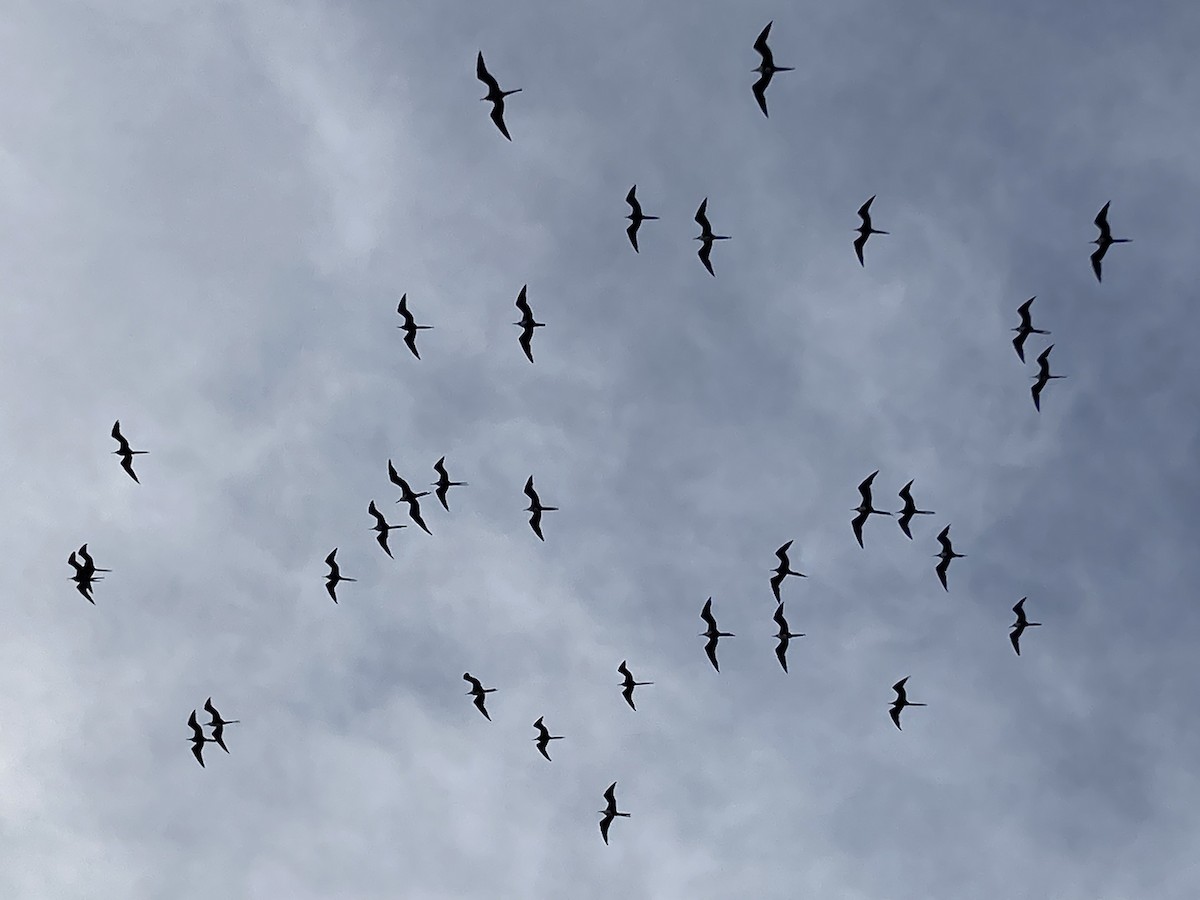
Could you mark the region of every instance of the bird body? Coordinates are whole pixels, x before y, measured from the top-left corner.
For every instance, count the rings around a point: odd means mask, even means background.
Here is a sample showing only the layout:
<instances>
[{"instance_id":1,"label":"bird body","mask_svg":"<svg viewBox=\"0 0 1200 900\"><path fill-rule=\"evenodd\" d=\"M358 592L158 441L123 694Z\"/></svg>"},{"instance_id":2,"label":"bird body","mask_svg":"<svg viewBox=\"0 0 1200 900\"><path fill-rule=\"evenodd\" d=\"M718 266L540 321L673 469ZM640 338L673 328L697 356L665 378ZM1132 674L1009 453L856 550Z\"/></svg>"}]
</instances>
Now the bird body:
<instances>
[{"instance_id":1,"label":"bird body","mask_svg":"<svg viewBox=\"0 0 1200 900\"><path fill-rule=\"evenodd\" d=\"M484 717L491 721L490 716L485 707L485 701L486 693L495 692L494 688L485 689L479 680L468 673L464 673L462 678L471 684L471 689L467 694L474 697L474 704Z\"/></svg>"}]
</instances>

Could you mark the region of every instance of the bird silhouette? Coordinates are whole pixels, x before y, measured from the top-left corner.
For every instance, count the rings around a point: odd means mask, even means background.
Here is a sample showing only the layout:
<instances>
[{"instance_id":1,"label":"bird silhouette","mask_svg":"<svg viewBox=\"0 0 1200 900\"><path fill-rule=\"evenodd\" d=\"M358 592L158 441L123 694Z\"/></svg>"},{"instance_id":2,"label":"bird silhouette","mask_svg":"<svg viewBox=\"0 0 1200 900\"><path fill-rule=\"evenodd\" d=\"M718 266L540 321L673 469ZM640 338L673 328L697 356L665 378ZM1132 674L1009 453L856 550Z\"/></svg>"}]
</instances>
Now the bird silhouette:
<instances>
[{"instance_id":1,"label":"bird silhouette","mask_svg":"<svg viewBox=\"0 0 1200 900\"><path fill-rule=\"evenodd\" d=\"M873 196L861 206L857 213L863 222L856 230L860 235L854 242L855 250L860 264L865 266L863 252L866 242L871 234L890 234L886 231L881 231L873 228L870 213L870 208L876 196Z\"/></svg>"},{"instance_id":2,"label":"bird silhouette","mask_svg":"<svg viewBox=\"0 0 1200 900\"><path fill-rule=\"evenodd\" d=\"M1040 412L1040 397L1043 390L1049 380L1065 378L1067 376L1050 374L1049 365L1049 354L1055 345L1051 344L1038 357L1039 371L1034 377L1034 383L1031 388L1031 394L1035 405L1035 409Z\"/></svg>"},{"instance_id":3,"label":"bird silhouette","mask_svg":"<svg viewBox=\"0 0 1200 900\"><path fill-rule=\"evenodd\" d=\"M898 494L905 504L903 509L899 513L898 523L901 529L911 541L912 535L909 527L912 518L916 515L931 515L935 512L918 509L911 495L911 487L914 480L910 480L899 492Z\"/></svg>"},{"instance_id":4,"label":"bird silhouette","mask_svg":"<svg viewBox=\"0 0 1200 900\"><path fill-rule=\"evenodd\" d=\"M1090 243L1097 244L1097 248L1090 256L1092 267L1098 281L1101 282L1101 263L1110 246L1117 243L1131 242L1131 239L1114 239L1111 235L1111 231L1107 219L1107 215L1111 201L1108 201L1101 209L1093 222L1099 230L1099 237Z\"/></svg>"},{"instance_id":5,"label":"bird silhouette","mask_svg":"<svg viewBox=\"0 0 1200 900\"><path fill-rule=\"evenodd\" d=\"M212 720L208 723L212 730L212 741L216 742L226 753L229 753L228 749L223 740L223 731L225 725L238 723L241 720L223 720L213 704L210 696L204 704L204 710L209 713Z\"/></svg>"},{"instance_id":6,"label":"bird silhouette","mask_svg":"<svg viewBox=\"0 0 1200 900\"><path fill-rule=\"evenodd\" d=\"M73 551L68 558L68 564L75 570L75 574L69 577L76 585L78 591L94 605L94 600L91 593L95 582L104 579L96 573L112 571L111 570L97 568L84 543L77 551Z\"/></svg>"},{"instance_id":7,"label":"bird silhouette","mask_svg":"<svg viewBox=\"0 0 1200 900\"><path fill-rule=\"evenodd\" d=\"M405 343L416 358L421 359L416 344L416 335L419 330L431 330L433 326L415 324L415 319L407 307L407 297L406 292L402 297L397 308L397 312L404 320L403 324L397 327L405 332Z\"/></svg>"},{"instance_id":8,"label":"bird silhouette","mask_svg":"<svg viewBox=\"0 0 1200 900\"><path fill-rule=\"evenodd\" d=\"M627 667L627 661L623 660L616 670L624 677L622 693L626 701L631 708L636 711L636 707L633 700L633 693L636 686L652 685L654 682L636 682Z\"/></svg>"},{"instance_id":9,"label":"bird silhouette","mask_svg":"<svg viewBox=\"0 0 1200 900\"><path fill-rule=\"evenodd\" d=\"M709 273L715 277L715 273L711 264L710 257L712 246L715 241L730 239L730 236L718 235L714 234L706 214L707 198L705 198L696 212L695 220L701 227L702 233L694 239L702 241L698 256Z\"/></svg>"},{"instance_id":10,"label":"bird silhouette","mask_svg":"<svg viewBox=\"0 0 1200 900\"><path fill-rule=\"evenodd\" d=\"M1023 607L1027 597L1023 597L1012 609L1017 617L1016 622L1011 626L1013 630L1010 633L1010 640L1015 651L1018 656L1020 655L1019 641L1022 634L1027 627L1037 627L1042 625L1042 623L1032 622L1028 621Z\"/></svg>"},{"instance_id":11,"label":"bird silhouette","mask_svg":"<svg viewBox=\"0 0 1200 900\"><path fill-rule=\"evenodd\" d=\"M196 711L194 708L188 720L188 724L193 732L193 736L187 739L193 743L192 751L198 763L203 767L206 767L202 755L203 743L208 742L215 742L215 738L205 738L201 727L197 721Z\"/></svg>"},{"instance_id":12,"label":"bird silhouette","mask_svg":"<svg viewBox=\"0 0 1200 900\"><path fill-rule=\"evenodd\" d=\"M544 327L545 323L536 322L527 300L527 285L524 285L518 295L515 305L522 314L521 320L512 324L522 328L522 332L519 338L519 343L530 362L534 362L531 347L531 341L535 328Z\"/></svg>"},{"instance_id":13,"label":"bird silhouette","mask_svg":"<svg viewBox=\"0 0 1200 900\"><path fill-rule=\"evenodd\" d=\"M547 751L549 741L558 739L562 739L562 736L555 736L551 735L543 723L543 717L539 717L532 725L538 732L538 737L533 739L537 744L537 749L549 762L551 759Z\"/></svg>"},{"instance_id":14,"label":"bird silhouette","mask_svg":"<svg viewBox=\"0 0 1200 900\"><path fill-rule=\"evenodd\" d=\"M777 635L778 643L776 650L776 655L785 673L788 671L786 654L791 639L806 636L802 633L791 633L787 622L784 616L784 603L780 602L774 614L773 619L779 626Z\"/></svg>"},{"instance_id":15,"label":"bird silhouette","mask_svg":"<svg viewBox=\"0 0 1200 900\"><path fill-rule=\"evenodd\" d=\"M344 581L353 583L357 579L345 577L340 574L340 569L335 559L337 551L336 546L328 555L325 560L331 571L327 575L326 585L327 591L335 604L337 603L336 590L337 583Z\"/></svg>"},{"instance_id":16,"label":"bird silhouette","mask_svg":"<svg viewBox=\"0 0 1200 900\"><path fill-rule=\"evenodd\" d=\"M122 467L136 483L140 483L132 465L134 455L145 455L149 451L136 451L131 449L129 443L121 433L119 420L116 420L110 434L119 444L119 449L112 452L120 457Z\"/></svg>"},{"instance_id":17,"label":"bird silhouette","mask_svg":"<svg viewBox=\"0 0 1200 900\"><path fill-rule=\"evenodd\" d=\"M604 797L607 802L607 806L604 810L598 811L602 816L600 823L600 830L604 841L607 846L608 843L608 836L609 828L614 818L618 816L625 817L630 817L630 813L617 811L617 807L615 797L615 789L617 782L613 782L604 793Z\"/></svg>"},{"instance_id":18,"label":"bird silhouette","mask_svg":"<svg viewBox=\"0 0 1200 900\"><path fill-rule=\"evenodd\" d=\"M861 504L853 510L859 514L852 520L852 528L859 544L863 548L862 527L871 514L890 516L890 512L883 511L876 509L872 506L872 495L871 484L878 473L877 469L859 484L858 490L861 496Z\"/></svg>"},{"instance_id":19,"label":"bird silhouette","mask_svg":"<svg viewBox=\"0 0 1200 900\"><path fill-rule=\"evenodd\" d=\"M525 509L531 513L529 523L535 534L544 542L541 524L542 513L546 511L558 511L556 507L543 506L533 484L532 474L527 481L523 491L531 501L530 506Z\"/></svg>"},{"instance_id":20,"label":"bird silhouette","mask_svg":"<svg viewBox=\"0 0 1200 900\"><path fill-rule=\"evenodd\" d=\"M376 540L384 551L390 558L394 558L388 544L388 531L406 527L405 525L401 524L394 525L388 524L384 517L378 510L374 501L375 500L371 500L369 505L368 512L375 520L376 524L370 529L376 532L377 536Z\"/></svg>"},{"instance_id":21,"label":"bird silhouette","mask_svg":"<svg viewBox=\"0 0 1200 900\"><path fill-rule=\"evenodd\" d=\"M948 587L946 577L949 564L953 558L964 558L965 555L955 553L948 534L950 527L948 524L937 536L938 541L943 549L936 555L941 560L937 566L936 571L943 588L948 591Z\"/></svg>"},{"instance_id":22,"label":"bird silhouette","mask_svg":"<svg viewBox=\"0 0 1200 900\"><path fill-rule=\"evenodd\" d=\"M481 51L477 58L477 78L488 87L488 93L481 100L491 101L493 105L490 117L504 137L511 141L511 137L504 121L505 97L521 91L523 89L517 89L505 91L501 90L495 78L488 72Z\"/></svg>"},{"instance_id":23,"label":"bird silhouette","mask_svg":"<svg viewBox=\"0 0 1200 900\"><path fill-rule=\"evenodd\" d=\"M447 500L448 488L455 486L467 486L466 482L455 482L450 480L444 464L446 458L443 456L432 466L439 476L439 480L431 485L436 488L435 494L443 506L446 511L449 511Z\"/></svg>"},{"instance_id":24,"label":"bird silhouette","mask_svg":"<svg viewBox=\"0 0 1200 900\"><path fill-rule=\"evenodd\" d=\"M471 684L471 689L467 694L474 697L474 704L481 713L491 722L490 716L485 707L485 699L486 693L495 692L496 689L492 688L485 689L479 680L468 673L464 673L462 678Z\"/></svg>"},{"instance_id":25,"label":"bird silhouette","mask_svg":"<svg viewBox=\"0 0 1200 900\"><path fill-rule=\"evenodd\" d=\"M772 52L766 42L773 22L769 22L760 33L753 46L762 58L760 65L751 71L760 73L760 77L752 87L752 91L764 115L769 117L765 92L776 72L791 71L793 67L775 66Z\"/></svg>"},{"instance_id":26,"label":"bird silhouette","mask_svg":"<svg viewBox=\"0 0 1200 900\"><path fill-rule=\"evenodd\" d=\"M928 704L922 703L914 703L907 700L905 684L909 677L909 675L894 684L893 689L897 696L890 709L890 715L898 730L902 730L900 723L900 714L903 708L910 706L925 706Z\"/></svg>"},{"instance_id":27,"label":"bird silhouette","mask_svg":"<svg viewBox=\"0 0 1200 900\"><path fill-rule=\"evenodd\" d=\"M636 184L629 191L626 198L626 203L631 207L631 213L625 217L632 222L627 229L627 234L635 252L639 252L638 241L638 232L642 222L648 220L658 220L658 216L643 215L642 207L636 196Z\"/></svg>"},{"instance_id":28,"label":"bird silhouette","mask_svg":"<svg viewBox=\"0 0 1200 900\"><path fill-rule=\"evenodd\" d=\"M775 552L780 564L773 570L774 574L770 581L771 586L776 602L780 603L780 586L786 576L808 577L804 574L791 569L788 555L788 551L793 542L789 540Z\"/></svg>"},{"instance_id":29,"label":"bird silhouette","mask_svg":"<svg viewBox=\"0 0 1200 900\"><path fill-rule=\"evenodd\" d=\"M735 636L734 634L719 631L711 610L713 598L709 597L702 610L700 616L707 625L706 631L699 634L708 639L705 646L705 651L715 670L719 673L719 666L716 654L718 642L721 637Z\"/></svg>"},{"instance_id":30,"label":"bird silhouette","mask_svg":"<svg viewBox=\"0 0 1200 900\"><path fill-rule=\"evenodd\" d=\"M1012 343L1021 361L1025 363L1024 344L1029 334L1051 334L1045 330L1034 328L1031 323L1030 308L1036 296L1030 298L1017 309L1020 317L1020 323L1018 327L1010 329L1018 333Z\"/></svg>"},{"instance_id":31,"label":"bird silhouette","mask_svg":"<svg viewBox=\"0 0 1200 900\"><path fill-rule=\"evenodd\" d=\"M420 512L419 497L427 496L429 492L414 492L407 482L399 476L390 458L388 464L389 480L400 489L402 493L397 503L404 502L408 503L410 519L428 534L432 534L425 523Z\"/></svg>"}]
</instances>

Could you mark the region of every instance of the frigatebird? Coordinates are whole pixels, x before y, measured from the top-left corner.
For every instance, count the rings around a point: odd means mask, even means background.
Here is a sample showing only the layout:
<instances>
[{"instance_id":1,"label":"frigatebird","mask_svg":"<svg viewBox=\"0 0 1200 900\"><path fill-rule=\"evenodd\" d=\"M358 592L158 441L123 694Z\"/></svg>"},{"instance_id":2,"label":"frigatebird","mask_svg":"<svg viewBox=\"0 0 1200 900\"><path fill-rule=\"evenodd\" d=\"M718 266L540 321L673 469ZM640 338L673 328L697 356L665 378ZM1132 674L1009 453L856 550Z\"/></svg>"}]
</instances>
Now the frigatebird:
<instances>
[{"instance_id":1,"label":"frigatebird","mask_svg":"<svg viewBox=\"0 0 1200 900\"><path fill-rule=\"evenodd\" d=\"M927 511L918 509L911 495L912 479L897 493L905 503L904 507L899 513L898 522L902 530L911 541L912 537L909 526L914 515L932 515L935 511Z\"/></svg>"},{"instance_id":2,"label":"frigatebird","mask_svg":"<svg viewBox=\"0 0 1200 900\"><path fill-rule=\"evenodd\" d=\"M780 603L780 586L786 576L808 577L803 573L791 570L788 555L788 551L793 541L789 540L775 552L780 564L773 570L774 574L770 582L776 602Z\"/></svg>"},{"instance_id":3,"label":"frigatebird","mask_svg":"<svg viewBox=\"0 0 1200 900\"><path fill-rule=\"evenodd\" d=\"M68 563L76 572L70 578L76 585L79 592L94 605L94 600L91 594L94 582L104 579L96 573L112 571L108 569L100 569L95 566L94 561L88 552L86 542L77 551L73 551L68 558Z\"/></svg>"},{"instance_id":4,"label":"frigatebird","mask_svg":"<svg viewBox=\"0 0 1200 900\"><path fill-rule=\"evenodd\" d=\"M852 528L859 544L863 548L862 527L871 514L890 516L890 512L875 509L872 505L872 497L871 484L878 473L877 469L860 483L858 487L862 500L859 506L854 509L859 515L852 520Z\"/></svg>"},{"instance_id":5,"label":"frigatebird","mask_svg":"<svg viewBox=\"0 0 1200 900\"><path fill-rule=\"evenodd\" d=\"M943 549L936 555L941 560L936 568L937 575L945 590L949 591L946 578L949 563L954 558L964 558L965 555L954 552L948 533L951 525L947 525L936 537Z\"/></svg>"},{"instance_id":6,"label":"frigatebird","mask_svg":"<svg viewBox=\"0 0 1200 900\"><path fill-rule=\"evenodd\" d=\"M449 511L447 500L448 488L455 486L467 486L466 482L455 482L450 480L444 465L445 456L443 456L432 466L439 476L439 480L431 485L436 488L435 494L445 509Z\"/></svg>"},{"instance_id":7,"label":"frigatebird","mask_svg":"<svg viewBox=\"0 0 1200 900\"><path fill-rule=\"evenodd\" d=\"M488 87L488 92L486 96L479 99L491 101L493 105L491 118L505 138L512 140L504 121L505 97L523 90L517 89L505 91L500 89L497 81L487 70L481 50L477 58L477 78Z\"/></svg>"},{"instance_id":8,"label":"frigatebird","mask_svg":"<svg viewBox=\"0 0 1200 900\"><path fill-rule=\"evenodd\" d=\"M632 221L627 230L627 234L635 252L639 252L638 241L637 237L641 222L648 220L656 220L660 217L643 214L641 205L636 196L636 184L627 193L626 201L632 211L626 218Z\"/></svg>"},{"instance_id":9,"label":"frigatebird","mask_svg":"<svg viewBox=\"0 0 1200 900\"><path fill-rule=\"evenodd\" d=\"M410 519L420 527L428 534L432 534L420 514L419 497L426 496L430 492L414 492L406 481L398 475L390 458L388 464L389 479L395 485L401 489L402 495L396 502L408 502Z\"/></svg>"},{"instance_id":10,"label":"frigatebird","mask_svg":"<svg viewBox=\"0 0 1200 900\"><path fill-rule=\"evenodd\" d=\"M1045 330L1034 328L1031 323L1030 308L1032 302L1036 299L1036 295L1022 304L1017 310L1020 317L1020 323L1018 327L1010 329L1018 333L1012 343L1021 361L1025 363L1024 344L1029 334L1051 334Z\"/></svg>"},{"instance_id":11,"label":"frigatebird","mask_svg":"<svg viewBox=\"0 0 1200 900\"><path fill-rule=\"evenodd\" d=\"M402 297L397 308L397 312L404 320L403 324L397 327L405 331L405 343L416 358L421 359L416 346L416 335L419 330L431 330L433 326L415 324L415 319L407 307L407 297L406 292Z\"/></svg>"},{"instance_id":12,"label":"frigatebird","mask_svg":"<svg viewBox=\"0 0 1200 900\"><path fill-rule=\"evenodd\" d=\"M240 720L223 720L213 704L210 696L204 704L204 710L210 714L211 720L208 724L212 729L212 741L216 742L225 752L230 753L223 740L224 725L239 723Z\"/></svg>"},{"instance_id":13,"label":"frigatebird","mask_svg":"<svg viewBox=\"0 0 1200 900\"><path fill-rule=\"evenodd\" d=\"M375 502L371 499L368 510L369 514L374 518L376 523L371 530L377 532L377 541L381 547L390 558L394 558L392 553L388 545L388 533L391 530L407 527L403 524L396 525L388 524L385 518L377 509Z\"/></svg>"},{"instance_id":14,"label":"frigatebird","mask_svg":"<svg viewBox=\"0 0 1200 900\"><path fill-rule=\"evenodd\" d=\"M492 688L485 689L479 680L468 673L463 673L463 679L470 683L472 688L467 694L474 696L474 704L483 715L491 722L490 716L485 707L485 697L486 693L495 692L496 689Z\"/></svg>"},{"instance_id":15,"label":"frigatebird","mask_svg":"<svg viewBox=\"0 0 1200 900\"><path fill-rule=\"evenodd\" d=\"M140 483L132 467L133 457L137 455L145 455L149 451L136 451L131 449L129 443L121 433L119 420L116 420L110 434L119 444L119 449L112 452L121 457L121 466L136 483Z\"/></svg>"},{"instance_id":16,"label":"frigatebird","mask_svg":"<svg viewBox=\"0 0 1200 900\"><path fill-rule=\"evenodd\" d=\"M715 670L719 673L719 666L716 654L717 645L721 637L735 636L734 634L719 631L711 610L712 600L710 596L702 609L700 616L707 625L706 631L699 635L708 638L705 647L705 651Z\"/></svg>"},{"instance_id":17,"label":"frigatebird","mask_svg":"<svg viewBox=\"0 0 1200 900\"><path fill-rule=\"evenodd\" d=\"M617 671L624 676L622 693L626 701L631 708L636 712L636 707L633 701L633 691L636 686L652 685L654 682L636 682L627 667L627 661L623 660L621 664L617 667Z\"/></svg>"},{"instance_id":18,"label":"frigatebird","mask_svg":"<svg viewBox=\"0 0 1200 900\"><path fill-rule=\"evenodd\" d=\"M607 802L606 809L598 811L603 817L600 822L600 830L606 846L608 843L608 834L609 828L614 818L618 816L625 817L630 817L630 813L617 811L615 796L615 789L617 782L613 782L603 795Z\"/></svg>"},{"instance_id":19,"label":"frigatebird","mask_svg":"<svg viewBox=\"0 0 1200 900\"><path fill-rule=\"evenodd\" d=\"M791 633L783 612L784 604L780 602L772 619L779 625L777 636L779 642L776 649L776 655L785 673L788 671L786 655L790 639L805 636L803 633Z\"/></svg>"},{"instance_id":20,"label":"frigatebird","mask_svg":"<svg viewBox=\"0 0 1200 900\"><path fill-rule=\"evenodd\" d=\"M772 52L767 44L767 40L773 21L761 31L753 46L762 58L760 65L751 71L760 73L760 77L752 87L753 93L764 115L769 117L767 107L765 92L776 72L793 70L793 67L775 66Z\"/></svg>"},{"instance_id":21,"label":"frigatebird","mask_svg":"<svg viewBox=\"0 0 1200 900\"><path fill-rule=\"evenodd\" d=\"M539 732L538 737L533 739L537 744L537 749L549 762L551 759L548 754L547 749L549 741L557 739L562 739L562 736L555 736L551 735L543 723L543 717L539 716L539 718L533 723L533 727Z\"/></svg>"},{"instance_id":22,"label":"frigatebird","mask_svg":"<svg viewBox=\"0 0 1200 900\"><path fill-rule=\"evenodd\" d=\"M336 590L336 585L342 581L353 582L357 579L341 576L339 567L336 561L337 548L335 547L325 559L326 564L330 567L330 571L327 576L326 585L327 591L335 604L337 603Z\"/></svg>"},{"instance_id":23,"label":"frigatebird","mask_svg":"<svg viewBox=\"0 0 1200 900\"><path fill-rule=\"evenodd\" d=\"M1040 395L1049 380L1065 378L1067 376L1050 374L1048 356L1055 345L1051 344L1038 356L1039 372L1034 378L1034 383L1031 388L1031 392L1036 409L1040 412Z\"/></svg>"},{"instance_id":24,"label":"frigatebird","mask_svg":"<svg viewBox=\"0 0 1200 900\"><path fill-rule=\"evenodd\" d=\"M1010 640L1015 651L1018 656L1020 655L1019 640L1022 633L1028 627L1034 627L1041 626L1042 623L1032 622L1027 620L1023 607L1027 597L1023 597L1012 609L1017 617L1016 622L1011 626L1013 630L1010 633Z\"/></svg>"},{"instance_id":25,"label":"frigatebird","mask_svg":"<svg viewBox=\"0 0 1200 900\"><path fill-rule=\"evenodd\" d=\"M900 714L903 708L910 706L925 706L928 704L922 703L914 703L907 700L905 684L909 677L908 675L895 684L892 689L897 693L897 697L890 709L890 715L896 726L900 730L902 730L900 723Z\"/></svg>"},{"instance_id":26,"label":"frigatebird","mask_svg":"<svg viewBox=\"0 0 1200 900\"><path fill-rule=\"evenodd\" d=\"M83 563L83 571L85 576L90 580L103 580L94 576L99 572L110 572L110 569L96 568L94 561L87 548L87 543L83 543L78 551L79 556Z\"/></svg>"},{"instance_id":27,"label":"frigatebird","mask_svg":"<svg viewBox=\"0 0 1200 900\"><path fill-rule=\"evenodd\" d=\"M204 768L205 765L202 754L203 743L208 742L215 742L215 738L205 738L201 727L197 721L196 711L194 708L188 720L188 725L193 731L193 736L187 739L193 743L192 751L199 764Z\"/></svg>"},{"instance_id":28,"label":"frigatebird","mask_svg":"<svg viewBox=\"0 0 1200 900\"><path fill-rule=\"evenodd\" d=\"M710 256L713 243L718 240L730 239L730 236L718 235L714 234L706 214L707 198L705 198L696 212L695 220L701 227L702 233L694 239L702 241L698 255L703 264L710 274L715 278L715 273L711 264Z\"/></svg>"},{"instance_id":29,"label":"frigatebird","mask_svg":"<svg viewBox=\"0 0 1200 900\"><path fill-rule=\"evenodd\" d=\"M856 230L860 235L854 242L855 250L861 265L865 265L863 255L864 246L870 234L889 234L889 232L873 229L870 213L870 208L875 198L875 194L861 206L857 214L862 220L862 224Z\"/></svg>"},{"instance_id":30,"label":"frigatebird","mask_svg":"<svg viewBox=\"0 0 1200 900\"><path fill-rule=\"evenodd\" d=\"M530 362L534 362L531 347L531 340L535 327L544 327L545 323L536 322L527 300L527 285L524 285L518 295L515 304L522 314L521 320L512 324L522 328L522 332L519 338L519 343Z\"/></svg>"},{"instance_id":31,"label":"frigatebird","mask_svg":"<svg viewBox=\"0 0 1200 900\"><path fill-rule=\"evenodd\" d=\"M1101 279L1101 262L1112 244L1119 243L1131 242L1131 239L1114 239L1111 235L1111 231L1107 219L1107 215L1111 200L1104 205L1095 218L1094 223L1099 230L1099 237L1090 243L1096 244L1097 248L1090 257L1093 270L1099 283Z\"/></svg>"},{"instance_id":32,"label":"frigatebird","mask_svg":"<svg viewBox=\"0 0 1200 900\"><path fill-rule=\"evenodd\" d=\"M533 484L532 474L528 479L524 488L524 492L531 502L525 511L531 512L529 523L535 534L544 541L541 525L542 512L547 511L558 511L556 507L543 506Z\"/></svg>"}]
</instances>

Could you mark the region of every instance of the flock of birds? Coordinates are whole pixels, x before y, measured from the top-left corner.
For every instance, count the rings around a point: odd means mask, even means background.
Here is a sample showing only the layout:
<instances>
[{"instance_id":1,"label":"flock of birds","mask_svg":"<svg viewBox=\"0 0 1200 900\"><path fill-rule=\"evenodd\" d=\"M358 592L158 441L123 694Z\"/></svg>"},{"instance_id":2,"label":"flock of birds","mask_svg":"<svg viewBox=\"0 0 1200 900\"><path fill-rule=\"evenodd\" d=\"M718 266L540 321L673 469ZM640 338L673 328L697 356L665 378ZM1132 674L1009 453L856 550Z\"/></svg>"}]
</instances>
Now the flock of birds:
<instances>
[{"instance_id":1,"label":"flock of birds","mask_svg":"<svg viewBox=\"0 0 1200 900\"><path fill-rule=\"evenodd\" d=\"M871 516L896 516L900 529L912 541L911 523L916 516L935 515L933 511L918 508L912 494L912 479L897 492L905 506L895 513L874 507L872 488L878 469L857 485L861 499L850 525L860 547L864 547L862 529ZM786 577L808 577L791 567L789 551L793 542L789 540L774 552L778 561L769 581L776 604L773 620L778 627L775 654L785 674L788 670L787 652L791 641L806 635L790 631L780 590ZM209 697L203 707L210 716L211 735L206 737L194 709L187 721L194 757L203 768L203 744L215 743L228 754L223 728L239 720L223 720ZM93 587L110 569L98 568L84 543L67 558L77 590L94 606ZM765 93L775 74L792 68L775 65L767 40L772 23L768 23L752 45L762 58L752 92L765 117L768 113ZM522 89L502 90L487 69L481 52L477 59L477 77L489 88L484 100L492 102L491 119L504 137L512 141L504 119L505 99ZM433 535L421 514L420 499L431 492L414 490L388 459L388 480L402 492L396 502L406 504L409 520L429 535ZM546 325L534 318L524 285L514 302L522 317L513 324L521 328L518 343L531 364L534 360L531 342L536 329ZM717 653L719 640L736 636L718 628L709 596L701 611L705 652L714 670L720 671ZM1093 220L1100 233L1090 260L1097 280L1101 280L1101 263L1111 245L1129 240L1112 236L1107 219L1108 202ZM701 229L698 257L708 272L716 277L710 258L713 244L730 236L715 234L708 219L706 197L694 216ZM1025 342L1030 335L1049 335L1048 331L1033 327L1030 310L1034 296L1017 308L1020 321L1012 343L1021 362L1025 363ZM524 485L530 529L543 542L542 515L558 508L543 505L531 475ZM397 308L406 346L418 361L417 334L434 326L417 324L404 293ZM861 222L853 245L860 265L865 265L863 252L870 235L890 233L874 228L871 216L874 195L857 210ZM941 547L935 571L943 588L948 591L947 573L952 560L966 557L953 549L948 524L935 537ZM634 251L639 252L638 233L643 222L659 219L644 213L634 185L625 197L630 210L627 234ZM122 469L140 485L133 459L148 452L132 449L116 421L111 432ZM389 523L371 499L368 509L379 546L392 559L388 534L407 525ZM445 511L450 510L447 498L450 487L467 486L467 482L451 480L443 456L432 466L439 479L430 485ZM1049 373L1050 344L1037 357L1039 368L1031 390L1034 406L1040 411L1041 393L1050 380L1065 377ZM612 820L631 815L617 810L614 781L603 794L607 806L601 811L600 830L606 845ZM1026 629L1042 623L1027 621L1024 596L1013 608L1016 618L1009 635L1013 650L1020 656L1020 638ZM462 674L477 710L491 722L485 698L497 688L487 688L469 672ZM336 605L338 584L357 580L341 574L334 548L324 560L329 569L325 585L329 596ZM891 687L896 695L888 713L898 730L903 708L927 704L908 701L905 676ZM635 680L624 659L616 669L622 677L621 693L628 706L635 711L634 688L654 683ZM536 749L549 761L548 743L564 736L551 734L541 715L534 723Z\"/></svg>"}]
</instances>

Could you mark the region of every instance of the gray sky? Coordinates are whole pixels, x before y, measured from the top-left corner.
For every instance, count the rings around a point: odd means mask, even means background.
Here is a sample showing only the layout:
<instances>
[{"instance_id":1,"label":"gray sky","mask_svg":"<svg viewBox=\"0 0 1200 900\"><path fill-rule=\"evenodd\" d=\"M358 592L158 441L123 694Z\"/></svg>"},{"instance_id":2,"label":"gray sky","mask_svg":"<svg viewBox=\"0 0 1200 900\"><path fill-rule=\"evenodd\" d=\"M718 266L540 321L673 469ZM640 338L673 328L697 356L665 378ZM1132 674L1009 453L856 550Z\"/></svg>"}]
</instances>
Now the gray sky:
<instances>
[{"instance_id":1,"label":"gray sky","mask_svg":"<svg viewBox=\"0 0 1200 900\"><path fill-rule=\"evenodd\" d=\"M993 4L851 0L814 6L614 2L571 11L553 4L11 2L0 26L0 257L6 593L0 616L0 896L26 898L600 898L1190 898L1196 896L1200 737L1193 692L1200 562L1196 232L1200 11L1193 3ZM440 455L457 481L449 512L425 503L432 538L413 527L392 533L393 562L372 542L368 501L403 523L386 463L420 486ZM896 510L906 480L924 509L910 543L890 520L871 519L862 551L849 530L858 482L877 467L876 504ZM1035 294L1034 324L1052 330L1054 381L1036 414L1028 391L1043 338L1031 337L1024 367L1010 347L1017 305ZM772 552L789 538L801 578L783 585L794 641L787 676L773 657ZM235 724L202 770L188 752L186 716L209 696ZM769 19L778 64L765 120L751 97L754 37ZM66 555L85 540L108 575L88 606L67 579ZM511 145L495 131L473 70L477 50L506 89ZM1115 246L1098 285L1088 264L1095 212L1110 199ZM513 301L523 283L539 321L531 367L518 349ZM706 195L718 243L711 279L696 258L694 210ZM705 660L698 611L708 595L724 630L719 676ZM876 228L861 269L852 248L856 208L873 193ZM547 505L544 545L528 529L521 487L531 473ZM946 594L934 575L937 530L949 523L958 552ZM635 255L624 236L625 194L634 182L648 214ZM404 348L394 305L403 291L421 324L419 363ZM137 450L138 486L120 470L108 429L116 418ZM612 780L623 811L605 848L595 823ZM323 558L334 545L346 576L335 607L323 591ZM907 674L917 708L892 727L890 684ZM1006 634L1022 595L1035 628L1015 657ZM491 686L489 725L465 697L464 670ZM532 745L538 715L559 735L548 764ZM619 696L621 659L641 681L634 714Z\"/></svg>"}]
</instances>

